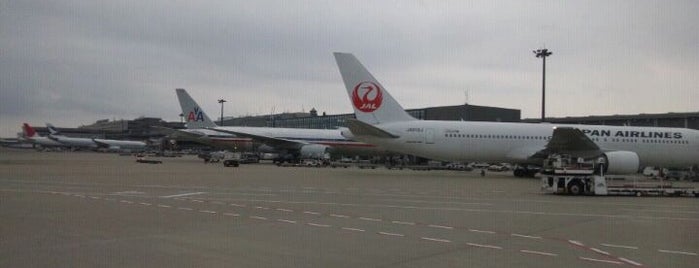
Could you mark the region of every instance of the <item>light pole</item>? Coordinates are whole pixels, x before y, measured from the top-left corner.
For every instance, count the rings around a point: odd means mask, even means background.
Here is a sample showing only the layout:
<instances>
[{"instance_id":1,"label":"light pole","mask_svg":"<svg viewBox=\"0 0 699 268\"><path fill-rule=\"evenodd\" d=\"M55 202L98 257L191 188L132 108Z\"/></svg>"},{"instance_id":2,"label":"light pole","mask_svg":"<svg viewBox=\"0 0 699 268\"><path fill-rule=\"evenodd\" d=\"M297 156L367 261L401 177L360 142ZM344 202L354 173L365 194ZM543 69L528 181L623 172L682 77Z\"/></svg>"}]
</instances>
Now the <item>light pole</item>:
<instances>
[{"instance_id":1,"label":"light pole","mask_svg":"<svg viewBox=\"0 0 699 268\"><path fill-rule=\"evenodd\" d=\"M220 126L223 126L223 104L227 101L223 99L219 99L218 102L219 103L221 104L221 113L220 122Z\"/></svg>"},{"instance_id":2,"label":"light pole","mask_svg":"<svg viewBox=\"0 0 699 268\"><path fill-rule=\"evenodd\" d=\"M543 62L542 81L542 101L541 118L541 122L545 122L545 84L546 62L546 57L550 56L553 53L548 50L548 49L542 48L544 49L538 49L533 51L535 54L537 58L542 58Z\"/></svg>"}]
</instances>

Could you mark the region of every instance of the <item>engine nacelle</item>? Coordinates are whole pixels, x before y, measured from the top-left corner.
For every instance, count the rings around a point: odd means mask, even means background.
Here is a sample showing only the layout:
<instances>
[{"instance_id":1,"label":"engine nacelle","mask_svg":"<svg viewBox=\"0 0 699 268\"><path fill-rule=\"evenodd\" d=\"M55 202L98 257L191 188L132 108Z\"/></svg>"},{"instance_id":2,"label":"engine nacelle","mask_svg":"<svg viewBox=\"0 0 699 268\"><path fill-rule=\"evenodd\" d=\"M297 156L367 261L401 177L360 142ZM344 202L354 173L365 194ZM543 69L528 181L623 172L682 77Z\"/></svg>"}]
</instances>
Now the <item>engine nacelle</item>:
<instances>
[{"instance_id":1,"label":"engine nacelle","mask_svg":"<svg viewBox=\"0 0 699 268\"><path fill-rule=\"evenodd\" d=\"M331 148L329 146L316 144L309 144L301 147L300 152L300 157L303 158L322 158L329 152Z\"/></svg>"},{"instance_id":2,"label":"engine nacelle","mask_svg":"<svg viewBox=\"0 0 699 268\"><path fill-rule=\"evenodd\" d=\"M638 172L640 165L640 160L638 156L635 152L625 151L613 151L606 153L602 156L606 162L604 166L605 173L616 174L620 175L623 174L633 174Z\"/></svg>"}]
</instances>

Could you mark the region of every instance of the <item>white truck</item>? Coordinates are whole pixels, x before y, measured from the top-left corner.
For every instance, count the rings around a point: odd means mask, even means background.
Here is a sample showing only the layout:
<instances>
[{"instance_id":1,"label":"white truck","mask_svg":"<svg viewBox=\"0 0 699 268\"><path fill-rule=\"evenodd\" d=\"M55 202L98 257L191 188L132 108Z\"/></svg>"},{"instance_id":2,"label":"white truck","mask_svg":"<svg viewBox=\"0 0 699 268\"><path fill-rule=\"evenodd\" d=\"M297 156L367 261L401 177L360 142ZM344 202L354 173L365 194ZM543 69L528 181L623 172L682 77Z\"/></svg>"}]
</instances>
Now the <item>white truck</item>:
<instances>
[{"instance_id":1,"label":"white truck","mask_svg":"<svg viewBox=\"0 0 699 268\"><path fill-rule=\"evenodd\" d=\"M607 176L603 173L603 162L594 162L577 159L564 155L555 155L546 160L540 175L542 182L541 189L545 192L557 194L582 195L609 195L656 196L690 196L699 197L699 189L691 187L675 187L669 182L659 182L640 179L627 179L623 177Z\"/></svg>"}]
</instances>

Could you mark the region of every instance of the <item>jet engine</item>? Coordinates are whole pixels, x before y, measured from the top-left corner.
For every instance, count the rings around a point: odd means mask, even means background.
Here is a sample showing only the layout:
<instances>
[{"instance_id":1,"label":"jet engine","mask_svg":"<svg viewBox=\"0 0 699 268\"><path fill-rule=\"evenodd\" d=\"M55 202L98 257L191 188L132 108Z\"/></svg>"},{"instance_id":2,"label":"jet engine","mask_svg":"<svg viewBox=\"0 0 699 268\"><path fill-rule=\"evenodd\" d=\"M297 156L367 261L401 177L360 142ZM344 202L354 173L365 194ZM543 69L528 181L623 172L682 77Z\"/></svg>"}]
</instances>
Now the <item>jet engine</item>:
<instances>
[{"instance_id":1,"label":"jet engine","mask_svg":"<svg viewBox=\"0 0 699 268\"><path fill-rule=\"evenodd\" d=\"M604 167L605 173L618 174L630 174L637 173L639 169L640 163L639 157L635 152L625 151L613 151L602 154L602 158L604 159L605 163Z\"/></svg>"},{"instance_id":2,"label":"jet engine","mask_svg":"<svg viewBox=\"0 0 699 268\"><path fill-rule=\"evenodd\" d=\"M300 152L301 159L302 158L322 158L330 151L331 147L325 145L313 144L309 144L301 147Z\"/></svg>"}]
</instances>

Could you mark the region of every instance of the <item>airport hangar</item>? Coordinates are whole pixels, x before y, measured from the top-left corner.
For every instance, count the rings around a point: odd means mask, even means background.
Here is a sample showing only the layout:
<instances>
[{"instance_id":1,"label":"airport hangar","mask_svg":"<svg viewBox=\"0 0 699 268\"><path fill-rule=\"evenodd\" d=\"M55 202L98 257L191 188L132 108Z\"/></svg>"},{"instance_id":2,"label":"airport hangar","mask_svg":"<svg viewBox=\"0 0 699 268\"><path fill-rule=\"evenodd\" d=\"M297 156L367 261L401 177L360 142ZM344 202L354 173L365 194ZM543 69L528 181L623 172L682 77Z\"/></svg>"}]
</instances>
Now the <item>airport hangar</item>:
<instances>
[{"instance_id":1,"label":"airport hangar","mask_svg":"<svg viewBox=\"0 0 699 268\"><path fill-rule=\"evenodd\" d=\"M151 127L158 126L176 129L184 128L183 119L179 122L166 122L159 118L147 117L141 117L133 120L100 120L92 124L81 126L77 128L57 128L65 135L69 136L107 138L111 139L154 140L165 137L167 133L161 129ZM283 113L268 115L233 117L224 117L223 126L232 126L273 127L331 129L344 125L344 119L355 118L353 113L330 115L323 113L319 114L314 108L308 112ZM551 123L641 126L672 127L695 129L699 130L699 112L688 112L686 113L671 113L649 114L593 116L573 117L547 118L546 121ZM539 123L541 119L521 119L521 110L513 109L465 104L461 105L432 107L406 110L415 118L427 120L479 121ZM38 127L34 128L42 135L48 135L48 130L44 127Z\"/></svg>"}]
</instances>

